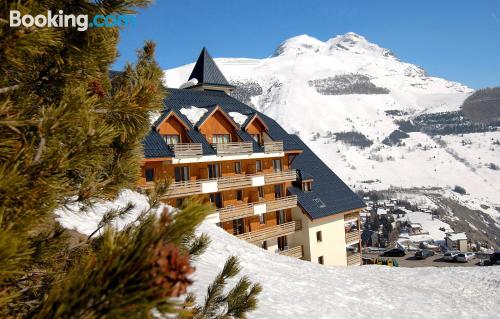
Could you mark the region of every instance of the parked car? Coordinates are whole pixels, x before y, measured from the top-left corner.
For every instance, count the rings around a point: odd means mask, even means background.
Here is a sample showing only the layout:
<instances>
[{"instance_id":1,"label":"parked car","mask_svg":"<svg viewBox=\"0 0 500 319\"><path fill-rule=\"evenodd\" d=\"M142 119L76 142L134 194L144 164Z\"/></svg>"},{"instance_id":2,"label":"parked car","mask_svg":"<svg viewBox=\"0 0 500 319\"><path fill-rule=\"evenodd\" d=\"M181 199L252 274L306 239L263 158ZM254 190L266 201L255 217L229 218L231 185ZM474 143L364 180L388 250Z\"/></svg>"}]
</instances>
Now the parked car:
<instances>
[{"instance_id":1,"label":"parked car","mask_svg":"<svg viewBox=\"0 0 500 319\"><path fill-rule=\"evenodd\" d=\"M460 251L448 251L444 253L443 258L444 260L449 261L455 261L458 254L460 254Z\"/></svg>"},{"instance_id":2,"label":"parked car","mask_svg":"<svg viewBox=\"0 0 500 319\"><path fill-rule=\"evenodd\" d=\"M415 253L415 258L418 259L426 259L427 257L434 256L434 251L429 250L425 249L424 250L420 250Z\"/></svg>"},{"instance_id":3,"label":"parked car","mask_svg":"<svg viewBox=\"0 0 500 319\"><path fill-rule=\"evenodd\" d=\"M465 253L460 253L456 256L456 260L460 262L467 262L472 259L475 258L475 254L471 252L463 252Z\"/></svg>"},{"instance_id":4,"label":"parked car","mask_svg":"<svg viewBox=\"0 0 500 319\"><path fill-rule=\"evenodd\" d=\"M491 264L496 265L494 264L499 265L500 265L500 250L496 251L491 255L490 260Z\"/></svg>"},{"instance_id":5,"label":"parked car","mask_svg":"<svg viewBox=\"0 0 500 319\"><path fill-rule=\"evenodd\" d=\"M394 248L384 252L382 256L387 257L402 257L406 255L405 250L401 248Z\"/></svg>"}]
</instances>

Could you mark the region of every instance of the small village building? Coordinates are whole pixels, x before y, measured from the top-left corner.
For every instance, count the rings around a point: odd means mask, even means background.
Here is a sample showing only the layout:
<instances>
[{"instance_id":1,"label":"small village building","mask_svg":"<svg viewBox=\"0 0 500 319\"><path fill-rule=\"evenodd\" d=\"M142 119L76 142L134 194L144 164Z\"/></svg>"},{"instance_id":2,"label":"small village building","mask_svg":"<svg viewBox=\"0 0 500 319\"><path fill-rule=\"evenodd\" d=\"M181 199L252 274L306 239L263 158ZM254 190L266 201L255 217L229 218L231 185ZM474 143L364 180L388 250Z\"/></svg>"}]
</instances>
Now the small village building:
<instances>
[{"instance_id":1,"label":"small village building","mask_svg":"<svg viewBox=\"0 0 500 319\"><path fill-rule=\"evenodd\" d=\"M460 233L456 233L452 232L454 233L446 233L445 242L446 247L451 250L468 251L468 239L466 233L462 232Z\"/></svg>"}]
</instances>

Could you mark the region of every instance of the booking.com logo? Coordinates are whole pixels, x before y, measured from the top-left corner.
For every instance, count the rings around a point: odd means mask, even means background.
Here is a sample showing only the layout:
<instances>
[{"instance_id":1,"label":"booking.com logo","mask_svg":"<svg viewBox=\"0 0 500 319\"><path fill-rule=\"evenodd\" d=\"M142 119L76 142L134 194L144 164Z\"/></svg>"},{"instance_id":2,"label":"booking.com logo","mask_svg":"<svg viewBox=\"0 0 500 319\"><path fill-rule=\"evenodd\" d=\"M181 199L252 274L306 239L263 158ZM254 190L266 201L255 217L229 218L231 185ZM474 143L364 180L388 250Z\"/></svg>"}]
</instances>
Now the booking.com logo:
<instances>
[{"instance_id":1,"label":"booking.com logo","mask_svg":"<svg viewBox=\"0 0 500 319\"><path fill-rule=\"evenodd\" d=\"M30 27L35 26L40 28L47 27L72 27L77 28L78 31L85 31L89 28L112 27L124 27L133 23L135 16L131 15L121 15L117 14L113 15L103 15L99 14L94 16L89 23L89 16L84 14L77 15L71 14L64 14L63 10L59 10L57 14L53 14L52 11L48 10L46 15L40 14L35 16L27 14L23 15L17 10L10 10L10 20L9 22L11 27L21 27L19 26Z\"/></svg>"}]
</instances>

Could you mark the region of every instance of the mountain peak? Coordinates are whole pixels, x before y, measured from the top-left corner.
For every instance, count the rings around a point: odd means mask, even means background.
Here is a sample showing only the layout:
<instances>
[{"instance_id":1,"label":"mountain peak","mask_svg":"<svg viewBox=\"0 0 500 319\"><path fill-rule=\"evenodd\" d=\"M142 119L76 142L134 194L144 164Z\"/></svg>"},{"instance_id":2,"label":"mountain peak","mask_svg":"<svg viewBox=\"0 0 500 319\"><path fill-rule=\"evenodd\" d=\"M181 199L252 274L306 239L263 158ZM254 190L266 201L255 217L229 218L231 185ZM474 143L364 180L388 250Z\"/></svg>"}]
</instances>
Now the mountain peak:
<instances>
[{"instance_id":1,"label":"mountain peak","mask_svg":"<svg viewBox=\"0 0 500 319\"><path fill-rule=\"evenodd\" d=\"M315 54L323 47L325 43L317 39L306 34L296 36L292 37L282 42L275 51L272 56L273 57L288 55Z\"/></svg>"},{"instance_id":2,"label":"mountain peak","mask_svg":"<svg viewBox=\"0 0 500 319\"><path fill-rule=\"evenodd\" d=\"M271 57L284 56L311 55L321 54L322 55L330 55L336 52L343 52L355 54L368 54L376 56L383 56L389 58L395 58L391 51L380 47L376 44L369 42L365 37L354 32L348 32L344 34L336 36L324 42L305 34L292 37L282 42L274 52Z\"/></svg>"},{"instance_id":3,"label":"mountain peak","mask_svg":"<svg viewBox=\"0 0 500 319\"><path fill-rule=\"evenodd\" d=\"M377 56L391 57L394 58L394 54L389 50L381 47L376 44L369 42L365 37L353 32L349 32L343 35L339 35L335 37L330 39L326 42L325 53L330 54L336 51L345 51L356 54L367 54Z\"/></svg>"}]
</instances>

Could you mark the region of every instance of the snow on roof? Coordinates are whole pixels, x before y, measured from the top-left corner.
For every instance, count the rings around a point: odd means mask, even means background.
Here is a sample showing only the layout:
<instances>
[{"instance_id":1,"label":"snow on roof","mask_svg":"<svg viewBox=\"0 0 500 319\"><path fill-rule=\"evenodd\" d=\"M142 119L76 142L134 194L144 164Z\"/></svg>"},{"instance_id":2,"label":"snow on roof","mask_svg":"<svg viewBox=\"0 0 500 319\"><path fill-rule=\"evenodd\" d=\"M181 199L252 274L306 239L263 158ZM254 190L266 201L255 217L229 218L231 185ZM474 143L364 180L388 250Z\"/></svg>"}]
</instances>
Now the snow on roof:
<instances>
[{"instance_id":1,"label":"snow on roof","mask_svg":"<svg viewBox=\"0 0 500 319\"><path fill-rule=\"evenodd\" d=\"M425 234L420 234L418 235L410 235L409 238L412 242L416 243L425 242L433 242L434 240L432 237L432 236Z\"/></svg>"},{"instance_id":2,"label":"snow on roof","mask_svg":"<svg viewBox=\"0 0 500 319\"><path fill-rule=\"evenodd\" d=\"M187 117L192 124L195 125L200 119L208 110L205 108L198 108L194 106L189 106L191 107L185 107L180 109L180 112Z\"/></svg>"},{"instance_id":3,"label":"snow on roof","mask_svg":"<svg viewBox=\"0 0 500 319\"><path fill-rule=\"evenodd\" d=\"M380 215L386 215L387 213L387 211L386 210L382 208L378 208L377 210L377 214Z\"/></svg>"},{"instance_id":4,"label":"snow on roof","mask_svg":"<svg viewBox=\"0 0 500 319\"><path fill-rule=\"evenodd\" d=\"M193 78L189 80L181 85L180 85L179 89L183 89L188 88L194 86L198 84L198 80L195 78Z\"/></svg>"},{"instance_id":5,"label":"snow on roof","mask_svg":"<svg viewBox=\"0 0 500 319\"><path fill-rule=\"evenodd\" d=\"M447 235L446 237L453 241L462 240L467 240L467 237L466 233L462 232L460 233L447 233Z\"/></svg>"},{"instance_id":6,"label":"snow on roof","mask_svg":"<svg viewBox=\"0 0 500 319\"><path fill-rule=\"evenodd\" d=\"M228 113L233 119L233 120L241 126L245 123L248 117L247 115L242 114L238 112L230 112Z\"/></svg>"},{"instance_id":7,"label":"snow on roof","mask_svg":"<svg viewBox=\"0 0 500 319\"><path fill-rule=\"evenodd\" d=\"M422 225L419 223L411 223L411 227L414 228L422 228Z\"/></svg>"}]
</instances>

